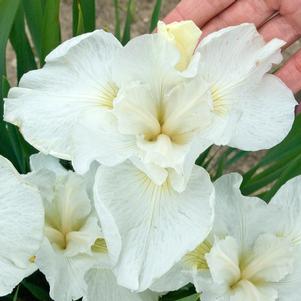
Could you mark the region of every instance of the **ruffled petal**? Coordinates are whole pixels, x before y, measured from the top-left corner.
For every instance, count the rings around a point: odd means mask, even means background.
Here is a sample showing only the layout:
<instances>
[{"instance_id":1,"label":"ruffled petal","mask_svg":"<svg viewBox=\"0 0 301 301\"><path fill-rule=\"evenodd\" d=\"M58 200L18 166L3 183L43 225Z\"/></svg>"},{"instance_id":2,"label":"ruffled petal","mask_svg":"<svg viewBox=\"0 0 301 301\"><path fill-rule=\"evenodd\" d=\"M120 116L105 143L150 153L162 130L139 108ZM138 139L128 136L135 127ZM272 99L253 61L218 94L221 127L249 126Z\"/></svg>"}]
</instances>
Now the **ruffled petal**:
<instances>
[{"instance_id":1,"label":"ruffled petal","mask_svg":"<svg viewBox=\"0 0 301 301\"><path fill-rule=\"evenodd\" d=\"M296 105L296 101L293 94L285 84L280 79L273 75L265 75L256 88L250 89L247 84L231 91L228 97L239 100L230 116L231 120L226 127L224 131L224 137L229 137L228 145L237 148L250 151L254 151L271 148L279 143L286 137L290 130L294 121L295 117L294 109ZM217 137L216 144L225 144L226 141L220 140Z\"/></svg>"},{"instance_id":2,"label":"ruffled petal","mask_svg":"<svg viewBox=\"0 0 301 301\"><path fill-rule=\"evenodd\" d=\"M81 115L79 123L75 127L73 138L74 144L74 149L72 157L73 166L76 171L77 172L82 174L88 171L92 162L96 161L107 166L113 166L123 162L137 153L136 138L132 136L121 134L118 130L115 118L110 112L104 112L100 110L91 109L86 111Z\"/></svg>"},{"instance_id":3,"label":"ruffled petal","mask_svg":"<svg viewBox=\"0 0 301 301\"><path fill-rule=\"evenodd\" d=\"M272 65L280 63L282 59L281 48L286 42L276 39L268 43L265 42L263 38L258 32L254 24L246 24L235 26L231 26L210 34L201 41L196 51L200 53L201 58L200 61L201 63L199 73L208 81L223 89L230 88L243 82L249 77L256 73L258 77L257 82L267 72L271 69ZM255 84L250 82L250 85Z\"/></svg>"},{"instance_id":4,"label":"ruffled petal","mask_svg":"<svg viewBox=\"0 0 301 301\"><path fill-rule=\"evenodd\" d=\"M150 85L155 99L160 100L161 95L183 79L175 68L180 56L178 50L164 38L156 34L146 34L135 38L128 42L126 46L119 52L113 63L113 75L119 86L126 87L131 82L139 82Z\"/></svg>"},{"instance_id":5,"label":"ruffled petal","mask_svg":"<svg viewBox=\"0 0 301 301\"><path fill-rule=\"evenodd\" d=\"M50 297L56 301L69 301L76 300L84 296L86 291L86 283L84 279L85 274L95 263L93 256L79 255L72 257L66 257L63 253L55 251L47 239L45 239L41 248L37 254L36 263L41 272L45 275L50 287Z\"/></svg>"},{"instance_id":6,"label":"ruffled petal","mask_svg":"<svg viewBox=\"0 0 301 301\"><path fill-rule=\"evenodd\" d=\"M161 293L173 291L177 290L189 283L192 282L193 277L191 273L182 261L181 261L177 263L169 270L169 271L153 283L150 288L153 291L159 292Z\"/></svg>"},{"instance_id":7,"label":"ruffled petal","mask_svg":"<svg viewBox=\"0 0 301 301\"><path fill-rule=\"evenodd\" d=\"M113 168L100 167L96 177L95 196L95 204L102 226L109 252L114 259L119 258L114 270L118 279L118 283L131 289L142 291L149 287L155 279L160 277L166 272L189 251L193 250L197 245L205 239L211 228L213 220L213 205L214 191L208 175L202 168L195 168L185 191L180 194L172 189L168 180L160 187L150 180L145 174L130 163L130 161ZM117 243L118 235L121 242ZM114 221L116 226L111 226Z\"/></svg>"},{"instance_id":8,"label":"ruffled petal","mask_svg":"<svg viewBox=\"0 0 301 301\"><path fill-rule=\"evenodd\" d=\"M271 75L265 75L271 68L273 64L278 64L282 61L281 49L285 42L275 39L266 43L253 24L242 24L223 29L208 36L201 42L197 50L201 55L199 75L210 85L212 101L212 111L214 120L209 130L204 132L204 137L211 139L216 145L227 145L250 151L269 148L277 144L288 134L294 119L294 109L296 102L292 93L279 79Z\"/></svg>"},{"instance_id":9,"label":"ruffled petal","mask_svg":"<svg viewBox=\"0 0 301 301\"><path fill-rule=\"evenodd\" d=\"M87 295L84 299L84 301L106 300L115 301L157 301L159 296L153 292L147 291L140 293L131 292L131 291L123 287L118 285L115 277L111 270L107 269L92 269L86 274L85 279L88 286L87 291Z\"/></svg>"},{"instance_id":10,"label":"ruffled petal","mask_svg":"<svg viewBox=\"0 0 301 301\"><path fill-rule=\"evenodd\" d=\"M274 289L278 291L279 299L280 300L284 299L283 300L287 299L291 301L300 301L301 289L301 254L301 250L299 246L295 251L294 258L293 270L292 273L278 283L273 284Z\"/></svg>"},{"instance_id":11,"label":"ruffled petal","mask_svg":"<svg viewBox=\"0 0 301 301\"><path fill-rule=\"evenodd\" d=\"M215 182L216 200L216 217L213 232L216 236L223 237L229 235L233 237L238 241L239 245L242 250L249 250L258 236L262 233L262 229L258 225L265 221L265 231L273 233L277 222L277 211L269 208L265 202L258 198L252 197L247 197L242 195L239 188L243 178L238 174L229 174L221 177Z\"/></svg>"},{"instance_id":12,"label":"ruffled petal","mask_svg":"<svg viewBox=\"0 0 301 301\"><path fill-rule=\"evenodd\" d=\"M240 247L235 239L228 235L225 239L219 240L215 242L210 252L206 256L211 275L214 281L218 284L227 284L230 286L236 283L240 278L240 270L239 263Z\"/></svg>"},{"instance_id":13,"label":"ruffled petal","mask_svg":"<svg viewBox=\"0 0 301 301\"><path fill-rule=\"evenodd\" d=\"M242 271L242 278L247 279L254 283L274 283L282 280L293 271L294 258L293 255L293 248L288 240L271 234L263 234L258 237L254 243L252 254L247 257L241 267Z\"/></svg>"},{"instance_id":14,"label":"ruffled petal","mask_svg":"<svg viewBox=\"0 0 301 301\"><path fill-rule=\"evenodd\" d=\"M45 66L41 69L29 72L23 76L18 87L11 89L5 103L5 120L18 126L27 141L41 151L65 159L71 159L73 148L73 143L72 139L74 126L78 123L79 114L88 108L107 110L112 107L112 102L118 90L112 79L111 68L111 62L116 52L122 47L114 36L101 30L97 30L93 33L78 37L64 43L47 57Z\"/></svg>"},{"instance_id":15,"label":"ruffled petal","mask_svg":"<svg viewBox=\"0 0 301 301\"><path fill-rule=\"evenodd\" d=\"M16 171L8 160L0 156L0 247L0 267L1 271L0 276L0 296L3 296L11 292L15 286L36 269L34 263L36 254L40 246L43 236L44 214L42 203L39 193L33 187L28 185Z\"/></svg>"},{"instance_id":16,"label":"ruffled petal","mask_svg":"<svg viewBox=\"0 0 301 301\"><path fill-rule=\"evenodd\" d=\"M277 234L286 237L291 240L294 244L299 245L301 244L301 177L299 176L293 179L289 180L286 184L283 185L273 198L269 204L270 207L274 207L278 209L281 213L277 229Z\"/></svg>"},{"instance_id":17,"label":"ruffled petal","mask_svg":"<svg viewBox=\"0 0 301 301\"><path fill-rule=\"evenodd\" d=\"M67 174L68 173L66 169L61 165L58 159L54 157L49 155L45 155L41 153L37 153L39 154L35 154L30 157L30 167L32 172L38 171L44 169L46 169L53 172L54 173L58 176L63 176Z\"/></svg>"}]
</instances>

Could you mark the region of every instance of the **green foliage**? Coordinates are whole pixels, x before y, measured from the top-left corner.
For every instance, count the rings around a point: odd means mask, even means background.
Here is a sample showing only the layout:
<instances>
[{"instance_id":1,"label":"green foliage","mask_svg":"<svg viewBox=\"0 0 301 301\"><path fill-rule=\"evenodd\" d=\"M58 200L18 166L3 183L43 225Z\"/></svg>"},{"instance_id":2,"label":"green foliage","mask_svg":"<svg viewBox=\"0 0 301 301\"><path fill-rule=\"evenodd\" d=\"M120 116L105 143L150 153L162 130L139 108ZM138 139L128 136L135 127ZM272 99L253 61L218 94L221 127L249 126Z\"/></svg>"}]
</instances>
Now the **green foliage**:
<instances>
[{"instance_id":1,"label":"green foliage","mask_svg":"<svg viewBox=\"0 0 301 301\"><path fill-rule=\"evenodd\" d=\"M26 18L26 22L28 26L35 48L36 53L41 63L42 59L42 41L43 19L43 4L41 0L22 0L22 2L24 9Z\"/></svg>"},{"instance_id":2,"label":"green foliage","mask_svg":"<svg viewBox=\"0 0 301 301\"><path fill-rule=\"evenodd\" d=\"M72 22L73 30L73 36L76 36L84 33L85 31L83 19L83 15L81 5L79 0L74 0L73 3L73 24Z\"/></svg>"},{"instance_id":3,"label":"green foliage","mask_svg":"<svg viewBox=\"0 0 301 301\"><path fill-rule=\"evenodd\" d=\"M20 173L26 173L29 169L29 159L30 153L29 150L31 149L26 146L27 144L18 130L14 125L8 124L2 120L0 127L0 132L1 142L4 141L0 145L0 154L5 156L13 163ZM3 97L6 97L10 86L6 78L3 76L2 85L2 93Z\"/></svg>"},{"instance_id":4,"label":"green foliage","mask_svg":"<svg viewBox=\"0 0 301 301\"><path fill-rule=\"evenodd\" d=\"M47 291L41 287L27 280L23 280L22 283L22 284L37 300L42 301L49 301L51 300L49 296Z\"/></svg>"},{"instance_id":5,"label":"green foliage","mask_svg":"<svg viewBox=\"0 0 301 301\"><path fill-rule=\"evenodd\" d=\"M20 285L18 285L13 296L13 297L12 301L17 301L18 300L19 286Z\"/></svg>"},{"instance_id":6,"label":"green foliage","mask_svg":"<svg viewBox=\"0 0 301 301\"><path fill-rule=\"evenodd\" d=\"M59 16L60 6L60 0L45 0L45 6L43 12L42 26L41 47L41 64L44 64L44 60L48 53L58 46L61 42L61 36Z\"/></svg>"},{"instance_id":7,"label":"green foliage","mask_svg":"<svg viewBox=\"0 0 301 301\"><path fill-rule=\"evenodd\" d=\"M221 152L216 160L216 162L210 166L209 170L212 176L212 179L215 180L224 174L226 169L228 169L235 164L241 159L249 154L249 152L245 151L241 151L241 150L229 147L227 149Z\"/></svg>"},{"instance_id":8,"label":"green foliage","mask_svg":"<svg viewBox=\"0 0 301 301\"><path fill-rule=\"evenodd\" d=\"M157 0L155 4L155 5L152 15L150 26L150 32L153 32L155 29L159 20L160 16L160 15L162 4L163 1L161 0Z\"/></svg>"},{"instance_id":9,"label":"green foliage","mask_svg":"<svg viewBox=\"0 0 301 301\"><path fill-rule=\"evenodd\" d=\"M88 32L95 30L95 0L73 0L73 36Z\"/></svg>"},{"instance_id":10,"label":"green foliage","mask_svg":"<svg viewBox=\"0 0 301 301\"><path fill-rule=\"evenodd\" d=\"M189 284L184 287L176 291L171 292L165 295L160 298L160 301L197 301L199 298L199 294L196 293L195 289L192 284Z\"/></svg>"},{"instance_id":11,"label":"green foliage","mask_svg":"<svg viewBox=\"0 0 301 301\"><path fill-rule=\"evenodd\" d=\"M177 300L181 301L196 301L200 300L200 294L196 293L198 294L194 294L184 298L180 299Z\"/></svg>"},{"instance_id":12,"label":"green foliage","mask_svg":"<svg viewBox=\"0 0 301 301\"><path fill-rule=\"evenodd\" d=\"M17 77L19 82L22 75L30 70L37 68L34 55L32 50L27 36L25 30L24 10L22 4L20 4L11 30L10 37L10 41L15 51L17 59Z\"/></svg>"},{"instance_id":13,"label":"green foliage","mask_svg":"<svg viewBox=\"0 0 301 301\"><path fill-rule=\"evenodd\" d=\"M0 96L3 97L2 90L2 78L6 73L6 48L7 42L14 20L16 14L19 6L19 0L0 0L0 80Z\"/></svg>"},{"instance_id":14,"label":"green foliage","mask_svg":"<svg viewBox=\"0 0 301 301\"><path fill-rule=\"evenodd\" d=\"M254 194L260 195L264 200L269 201L272 197L285 182L294 177L301 174L301 115L297 116L292 129L289 134L281 143L270 150L267 153L257 164L244 175L244 180L241 187L243 193L247 195ZM271 189L267 191L266 187L271 187Z\"/></svg>"},{"instance_id":15,"label":"green foliage","mask_svg":"<svg viewBox=\"0 0 301 301\"><path fill-rule=\"evenodd\" d=\"M207 163L208 159L208 157L212 148L212 147L211 145L208 149L201 154L199 156L195 163L196 165L201 166L205 168L206 163L205 163L205 159Z\"/></svg>"},{"instance_id":16,"label":"green foliage","mask_svg":"<svg viewBox=\"0 0 301 301\"><path fill-rule=\"evenodd\" d=\"M124 45L131 39L131 28L132 24L135 14L136 3L135 0L128 0L127 9L127 13L126 18L123 35L122 42L123 46Z\"/></svg>"},{"instance_id":17,"label":"green foliage","mask_svg":"<svg viewBox=\"0 0 301 301\"><path fill-rule=\"evenodd\" d=\"M113 0L113 3L115 11L115 37L119 40L121 40L121 29L120 12L120 7L119 0Z\"/></svg>"}]
</instances>

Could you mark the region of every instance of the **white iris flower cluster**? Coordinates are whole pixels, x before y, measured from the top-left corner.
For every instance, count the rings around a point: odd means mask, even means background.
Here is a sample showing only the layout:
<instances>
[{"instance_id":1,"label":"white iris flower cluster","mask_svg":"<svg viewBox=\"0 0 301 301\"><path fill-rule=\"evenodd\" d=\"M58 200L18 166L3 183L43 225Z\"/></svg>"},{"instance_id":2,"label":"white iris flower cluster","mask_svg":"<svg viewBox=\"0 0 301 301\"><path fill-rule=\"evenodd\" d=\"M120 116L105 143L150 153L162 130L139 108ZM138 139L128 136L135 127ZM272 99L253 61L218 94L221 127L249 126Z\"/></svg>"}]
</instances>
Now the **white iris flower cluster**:
<instances>
[{"instance_id":1,"label":"white iris flower cluster","mask_svg":"<svg viewBox=\"0 0 301 301\"><path fill-rule=\"evenodd\" d=\"M278 78L268 73L273 65L281 62L283 41L276 39L266 43L251 23L229 27L211 34L200 41L201 32L191 20L167 25L159 21L157 33L136 37L123 47L112 34L99 30L79 36L65 42L48 55L44 67L24 75L18 87L11 89L5 103L5 120L18 126L25 139L41 152L31 157L31 173L20 176L6 159L0 158L0 267L0 295L8 294L22 279L38 269L44 274L50 286L50 296L56 301L72 301L82 297L87 301L155 301L164 293L193 282L203 301L298 301L301 293L301 178L292 179L277 194L268 206L258 198L242 196L239 189L242 179L238 174L224 175L213 184L207 171L193 164L198 156L211 145L226 145L249 151L271 148L284 138L292 126L296 102L292 93ZM75 172L64 169L58 159L71 160Z\"/></svg>"}]
</instances>

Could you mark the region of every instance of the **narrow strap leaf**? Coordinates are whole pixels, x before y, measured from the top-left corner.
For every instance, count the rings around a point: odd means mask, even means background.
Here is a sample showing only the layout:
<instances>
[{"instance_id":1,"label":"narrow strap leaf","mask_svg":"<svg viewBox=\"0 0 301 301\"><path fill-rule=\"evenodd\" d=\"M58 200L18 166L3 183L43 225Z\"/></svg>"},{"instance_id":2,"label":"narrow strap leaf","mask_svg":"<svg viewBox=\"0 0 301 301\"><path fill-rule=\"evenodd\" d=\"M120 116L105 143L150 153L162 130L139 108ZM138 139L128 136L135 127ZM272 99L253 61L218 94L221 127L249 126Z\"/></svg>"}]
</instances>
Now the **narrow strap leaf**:
<instances>
[{"instance_id":1,"label":"narrow strap leaf","mask_svg":"<svg viewBox=\"0 0 301 301\"><path fill-rule=\"evenodd\" d=\"M161 9L163 1L164 0L157 0L153 10L151 19L150 28L150 32L153 32L157 26L158 21L159 21Z\"/></svg>"}]
</instances>

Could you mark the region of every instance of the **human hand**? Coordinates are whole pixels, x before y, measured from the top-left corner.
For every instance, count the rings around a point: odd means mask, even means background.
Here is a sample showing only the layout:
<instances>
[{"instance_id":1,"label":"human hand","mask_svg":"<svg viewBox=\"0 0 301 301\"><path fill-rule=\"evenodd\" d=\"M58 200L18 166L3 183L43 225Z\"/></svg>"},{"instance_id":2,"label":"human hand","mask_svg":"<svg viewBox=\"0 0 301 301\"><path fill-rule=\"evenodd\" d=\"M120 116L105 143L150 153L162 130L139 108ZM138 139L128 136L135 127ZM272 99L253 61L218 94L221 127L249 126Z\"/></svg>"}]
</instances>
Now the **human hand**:
<instances>
[{"instance_id":1,"label":"human hand","mask_svg":"<svg viewBox=\"0 0 301 301\"><path fill-rule=\"evenodd\" d=\"M227 26L235 25L246 22L255 24L267 42L273 38L278 38L286 41L288 46L298 40L301 36L301 0L182 0L173 11L168 14L164 21L168 23L175 21L190 19L194 21L203 31L203 37L212 32ZM284 81L289 88L296 94L301 88L301 48L297 53L290 58L284 66L277 71L276 75Z\"/></svg>"}]
</instances>

